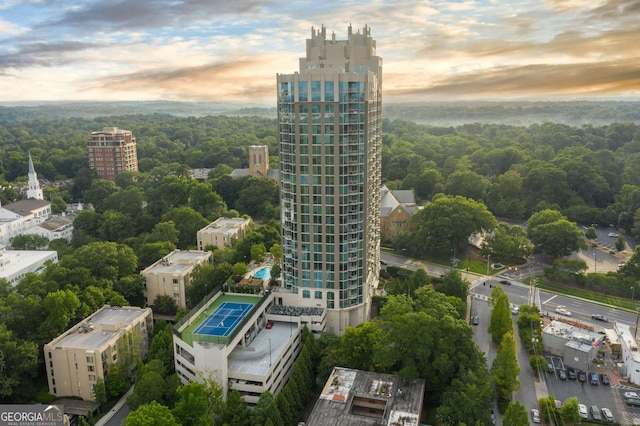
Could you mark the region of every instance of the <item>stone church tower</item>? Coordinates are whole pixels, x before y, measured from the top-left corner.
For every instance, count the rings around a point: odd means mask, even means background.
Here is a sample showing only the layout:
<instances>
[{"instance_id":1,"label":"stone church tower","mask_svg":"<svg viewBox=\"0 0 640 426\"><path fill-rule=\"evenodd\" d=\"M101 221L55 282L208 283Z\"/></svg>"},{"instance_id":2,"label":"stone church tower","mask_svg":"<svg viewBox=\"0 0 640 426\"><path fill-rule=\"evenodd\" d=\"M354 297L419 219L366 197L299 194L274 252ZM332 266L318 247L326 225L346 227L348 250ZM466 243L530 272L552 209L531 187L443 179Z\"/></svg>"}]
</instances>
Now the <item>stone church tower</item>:
<instances>
[{"instance_id":1,"label":"stone church tower","mask_svg":"<svg viewBox=\"0 0 640 426\"><path fill-rule=\"evenodd\" d=\"M249 176L267 177L269 166L269 157L268 146L264 145L258 146L253 145L249 147Z\"/></svg>"}]
</instances>

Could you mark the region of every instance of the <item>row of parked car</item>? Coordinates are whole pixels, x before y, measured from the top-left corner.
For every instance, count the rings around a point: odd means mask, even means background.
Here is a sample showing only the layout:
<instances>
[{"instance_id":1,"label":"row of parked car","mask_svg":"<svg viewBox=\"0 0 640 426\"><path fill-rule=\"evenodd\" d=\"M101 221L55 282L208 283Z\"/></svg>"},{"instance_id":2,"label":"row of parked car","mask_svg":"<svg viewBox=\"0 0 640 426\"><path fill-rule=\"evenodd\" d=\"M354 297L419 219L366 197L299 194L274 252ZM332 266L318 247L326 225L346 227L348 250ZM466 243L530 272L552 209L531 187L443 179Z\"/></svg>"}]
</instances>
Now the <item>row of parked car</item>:
<instances>
[{"instance_id":1,"label":"row of parked car","mask_svg":"<svg viewBox=\"0 0 640 426\"><path fill-rule=\"evenodd\" d=\"M605 420L609 422L613 422L614 420L613 414L610 409L606 408L600 408L596 406L591 406L589 411L584 404L578 404L578 411L582 419L589 419L589 412L590 410L592 419L596 421L600 421ZM531 409L532 423L541 423L540 411L537 409ZM556 408L560 409L562 405L561 401L556 400Z\"/></svg>"},{"instance_id":2,"label":"row of parked car","mask_svg":"<svg viewBox=\"0 0 640 426\"><path fill-rule=\"evenodd\" d=\"M588 373L584 371L574 369L569 367L566 370L562 369L557 370L559 380L566 380L568 379L573 380L577 380L581 382L586 382L588 378L588 380L591 385L610 385L610 377L606 374L600 374L593 372ZM553 366L549 363L549 372L553 372Z\"/></svg>"}]
</instances>

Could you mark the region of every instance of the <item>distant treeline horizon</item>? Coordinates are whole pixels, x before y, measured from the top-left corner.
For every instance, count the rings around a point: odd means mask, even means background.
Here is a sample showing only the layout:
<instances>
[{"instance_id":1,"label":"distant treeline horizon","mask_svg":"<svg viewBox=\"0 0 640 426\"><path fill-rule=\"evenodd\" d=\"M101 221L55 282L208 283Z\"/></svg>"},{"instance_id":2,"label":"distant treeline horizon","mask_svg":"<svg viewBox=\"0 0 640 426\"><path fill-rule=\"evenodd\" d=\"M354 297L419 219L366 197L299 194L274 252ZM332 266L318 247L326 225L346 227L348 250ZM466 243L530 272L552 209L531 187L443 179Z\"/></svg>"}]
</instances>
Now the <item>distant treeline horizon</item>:
<instances>
[{"instance_id":1,"label":"distant treeline horizon","mask_svg":"<svg viewBox=\"0 0 640 426\"><path fill-rule=\"evenodd\" d=\"M472 101L383 103L383 117L391 120L400 119L423 124L442 126L456 126L469 123L504 124L520 126L541 123L555 123L579 126L588 124L595 125L605 125L613 123L640 123L640 101L618 101L575 100L571 101ZM268 107L248 103L216 102L129 101L117 102L81 102L77 101L59 102L0 102L0 123L4 123L37 119L81 118L87 119L111 116L161 114L198 117L212 115L276 117L276 106Z\"/></svg>"}]
</instances>

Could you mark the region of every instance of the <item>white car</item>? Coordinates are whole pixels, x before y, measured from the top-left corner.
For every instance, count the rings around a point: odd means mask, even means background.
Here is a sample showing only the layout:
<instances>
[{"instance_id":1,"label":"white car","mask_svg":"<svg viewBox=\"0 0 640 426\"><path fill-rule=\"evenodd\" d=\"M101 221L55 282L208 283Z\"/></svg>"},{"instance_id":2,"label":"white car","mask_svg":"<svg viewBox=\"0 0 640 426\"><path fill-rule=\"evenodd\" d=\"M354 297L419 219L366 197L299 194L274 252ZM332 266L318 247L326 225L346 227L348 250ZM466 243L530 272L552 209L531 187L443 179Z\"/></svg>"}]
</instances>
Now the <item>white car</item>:
<instances>
[{"instance_id":1,"label":"white car","mask_svg":"<svg viewBox=\"0 0 640 426\"><path fill-rule=\"evenodd\" d=\"M531 411L532 419L533 423L539 423L541 422L540 418L540 414L538 409L532 409Z\"/></svg>"},{"instance_id":2,"label":"white car","mask_svg":"<svg viewBox=\"0 0 640 426\"><path fill-rule=\"evenodd\" d=\"M637 392L625 392L624 395L625 398L628 399L640 399L640 397Z\"/></svg>"},{"instance_id":3,"label":"white car","mask_svg":"<svg viewBox=\"0 0 640 426\"><path fill-rule=\"evenodd\" d=\"M601 410L602 414L607 421L612 422L614 421L614 418L612 412L607 408L602 408Z\"/></svg>"},{"instance_id":4,"label":"white car","mask_svg":"<svg viewBox=\"0 0 640 426\"><path fill-rule=\"evenodd\" d=\"M586 405L582 404L579 404L578 407L579 412L580 416L584 419L588 419L588 411Z\"/></svg>"},{"instance_id":5,"label":"white car","mask_svg":"<svg viewBox=\"0 0 640 426\"><path fill-rule=\"evenodd\" d=\"M565 316L571 316L572 314L571 312L566 309L565 308L563 305L560 305L554 310L558 313Z\"/></svg>"},{"instance_id":6,"label":"white car","mask_svg":"<svg viewBox=\"0 0 640 426\"><path fill-rule=\"evenodd\" d=\"M610 237L615 237L615 238L619 237L619 234L617 233L612 232L607 235Z\"/></svg>"},{"instance_id":7,"label":"white car","mask_svg":"<svg viewBox=\"0 0 640 426\"><path fill-rule=\"evenodd\" d=\"M518 308L517 306L512 308L512 314L514 315L518 315L519 313L519 306Z\"/></svg>"}]
</instances>

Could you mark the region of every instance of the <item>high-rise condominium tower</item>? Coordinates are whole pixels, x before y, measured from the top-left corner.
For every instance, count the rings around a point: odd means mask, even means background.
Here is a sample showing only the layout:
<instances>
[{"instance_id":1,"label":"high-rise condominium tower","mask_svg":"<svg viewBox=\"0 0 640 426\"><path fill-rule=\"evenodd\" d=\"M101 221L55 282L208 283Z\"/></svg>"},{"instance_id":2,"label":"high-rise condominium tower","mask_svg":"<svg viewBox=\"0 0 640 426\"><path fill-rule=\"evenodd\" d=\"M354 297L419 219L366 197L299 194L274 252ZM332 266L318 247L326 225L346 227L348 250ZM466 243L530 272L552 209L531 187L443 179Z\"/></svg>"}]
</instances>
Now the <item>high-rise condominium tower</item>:
<instances>
[{"instance_id":1,"label":"high-rise condominium tower","mask_svg":"<svg viewBox=\"0 0 640 426\"><path fill-rule=\"evenodd\" d=\"M138 165L136 145L136 140L132 135L132 131L120 129L117 127L105 127L102 131L92 132L89 142L87 143L89 168L94 169L101 178L113 180L118 173L125 171L138 171Z\"/></svg>"},{"instance_id":2,"label":"high-rise condominium tower","mask_svg":"<svg viewBox=\"0 0 640 426\"><path fill-rule=\"evenodd\" d=\"M312 29L311 38L306 40L306 58L300 58L299 72L277 75L277 99L279 133L282 228L283 287L297 294L301 306L327 308L327 330L342 335L347 326L357 326L369 318L371 294L379 279L381 156L382 59L376 55L376 43L367 27L355 33L349 25L347 40L337 40L334 33L328 40L324 26L319 30Z\"/></svg>"}]
</instances>

